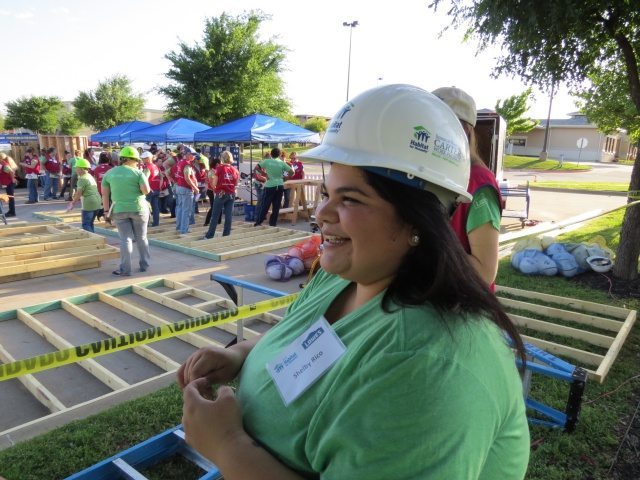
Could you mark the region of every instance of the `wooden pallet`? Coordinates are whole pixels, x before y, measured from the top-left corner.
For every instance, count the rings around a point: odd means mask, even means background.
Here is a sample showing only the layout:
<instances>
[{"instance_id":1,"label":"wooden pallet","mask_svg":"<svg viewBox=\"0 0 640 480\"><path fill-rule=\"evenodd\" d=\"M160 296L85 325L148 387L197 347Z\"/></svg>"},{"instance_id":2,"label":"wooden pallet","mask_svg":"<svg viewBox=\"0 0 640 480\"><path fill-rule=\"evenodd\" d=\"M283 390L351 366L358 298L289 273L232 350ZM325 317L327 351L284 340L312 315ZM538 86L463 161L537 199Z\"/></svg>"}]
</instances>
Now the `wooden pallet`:
<instances>
[{"instance_id":1,"label":"wooden pallet","mask_svg":"<svg viewBox=\"0 0 640 480\"><path fill-rule=\"evenodd\" d=\"M21 308L0 312L0 324L15 322L26 325L34 334L42 336L52 347L40 353L70 348L74 345L65 336L65 332L82 332L84 344L110 337L114 338L151 327L163 326L176 321L176 316L193 318L232 308L236 305L227 298L168 279L154 279L122 287ZM123 370L130 371L153 363L160 374L135 383L126 380L106 367L102 359L119 353L81 361L76 364L62 366L55 370L69 369L81 367L99 382L107 386L111 392L90 400L94 402L118 392L122 393L161 377L170 382L175 382L175 371L184 359L180 349L194 350L206 346L224 346L235 336L238 326L232 322L196 332L186 333L178 337L136 347L126 351L136 354L138 359ZM17 378L36 400L53 413L59 414L66 411L73 416L73 409L82 406L73 404L78 400L61 399L54 391L60 386L51 383L50 371L24 375ZM243 336L248 339L254 338L280 318L272 314L266 313L244 321ZM15 361L19 354L20 344L2 335L4 330L0 329L0 361L6 363ZM2 439L25 425L12 427L0 433L0 450L3 446ZM177 342L183 345L179 348L169 349L165 342ZM103 317L95 312L106 308L112 312ZM65 331L60 330L60 324L65 324ZM135 327L127 321L142 325ZM22 334L28 343L28 335Z\"/></svg>"},{"instance_id":2,"label":"wooden pallet","mask_svg":"<svg viewBox=\"0 0 640 480\"><path fill-rule=\"evenodd\" d=\"M100 267L101 261L108 259L119 258L119 250L113 246L107 245L104 238L77 228L62 224L54 223L40 223L3 228L0 232L0 283L15 281L67 272Z\"/></svg>"},{"instance_id":3,"label":"wooden pallet","mask_svg":"<svg viewBox=\"0 0 640 480\"><path fill-rule=\"evenodd\" d=\"M633 326L637 316L637 311L602 304L507 287L497 286L497 295L511 318L519 328L535 332L546 339L538 338L534 335L523 335L523 340L587 370L589 378L602 383L605 379L619 352ZM569 339L579 341L588 346L581 349L565 345ZM535 318L513 313L514 310L525 311L544 318Z\"/></svg>"},{"instance_id":4,"label":"wooden pallet","mask_svg":"<svg viewBox=\"0 0 640 480\"><path fill-rule=\"evenodd\" d=\"M202 240L209 227L191 225L189 234L181 235L176 231L174 225L159 226L148 229L148 236L149 244L217 261L222 261L258 253L289 247L312 237L312 233L278 227L263 226L255 227L250 222L234 222L230 236L221 237L223 225L218 225L215 238L208 240ZM96 226L96 233L117 236L117 231L103 229Z\"/></svg>"}]
</instances>

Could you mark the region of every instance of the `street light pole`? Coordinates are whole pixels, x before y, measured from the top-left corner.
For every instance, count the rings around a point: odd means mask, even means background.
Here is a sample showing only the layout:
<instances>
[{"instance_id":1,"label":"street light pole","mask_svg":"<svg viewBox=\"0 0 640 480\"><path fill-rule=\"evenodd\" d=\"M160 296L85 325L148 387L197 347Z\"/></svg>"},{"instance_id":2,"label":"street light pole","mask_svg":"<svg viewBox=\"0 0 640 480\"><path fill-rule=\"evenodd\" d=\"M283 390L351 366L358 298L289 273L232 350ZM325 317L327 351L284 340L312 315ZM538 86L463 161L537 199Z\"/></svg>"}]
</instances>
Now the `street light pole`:
<instances>
[{"instance_id":1,"label":"street light pole","mask_svg":"<svg viewBox=\"0 0 640 480\"><path fill-rule=\"evenodd\" d=\"M350 22L343 22L343 26L350 28L349 41L349 50L348 63L347 84L346 101L350 100L349 99L349 94L350 72L351 51L352 39L352 34L353 28L358 25L358 21L356 20Z\"/></svg>"}]
</instances>

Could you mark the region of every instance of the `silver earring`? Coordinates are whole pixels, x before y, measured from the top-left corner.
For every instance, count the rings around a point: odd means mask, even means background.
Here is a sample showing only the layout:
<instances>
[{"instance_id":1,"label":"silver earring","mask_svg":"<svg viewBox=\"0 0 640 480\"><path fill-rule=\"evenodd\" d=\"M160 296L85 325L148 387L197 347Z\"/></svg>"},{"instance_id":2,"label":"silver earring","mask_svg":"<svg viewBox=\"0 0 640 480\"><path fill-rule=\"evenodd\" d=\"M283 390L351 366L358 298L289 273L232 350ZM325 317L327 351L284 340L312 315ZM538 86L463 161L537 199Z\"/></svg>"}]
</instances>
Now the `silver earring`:
<instances>
[{"instance_id":1,"label":"silver earring","mask_svg":"<svg viewBox=\"0 0 640 480\"><path fill-rule=\"evenodd\" d=\"M411 246L418 246L420 242L420 236L417 234L413 234L410 239L410 242L409 242Z\"/></svg>"}]
</instances>

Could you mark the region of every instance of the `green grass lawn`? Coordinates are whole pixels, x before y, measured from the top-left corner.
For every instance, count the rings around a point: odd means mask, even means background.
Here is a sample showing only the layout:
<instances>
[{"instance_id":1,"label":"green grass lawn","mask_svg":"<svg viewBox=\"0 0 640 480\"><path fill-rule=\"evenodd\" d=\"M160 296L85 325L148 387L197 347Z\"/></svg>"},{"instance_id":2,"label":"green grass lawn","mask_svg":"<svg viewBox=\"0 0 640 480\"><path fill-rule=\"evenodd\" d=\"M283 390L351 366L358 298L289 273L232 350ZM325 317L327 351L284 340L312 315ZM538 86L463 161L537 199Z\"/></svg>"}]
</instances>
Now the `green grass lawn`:
<instances>
[{"instance_id":1,"label":"green grass lawn","mask_svg":"<svg viewBox=\"0 0 640 480\"><path fill-rule=\"evenodd\" d=\"M571 162L564 162L561 167L559 160L549 159L545 161L541 161L536 157L529 157L510 155L505 155L504 158L503 168L508 169L541 170L539 171L560 171L583 170L590 170L589 166Z\"/></svg>"},{"instance_id":2,"label":"green grass lawn","mask_svg":"<svg viewBox=\"0 0 640 480\"><path fill-rule=\"evenodd\" d=\"M634 409L640 384L640 321L636 323L603 385L588 381L576 432L570 434L541 427L531 427L532 450L527 476L527 480L574 480L611 478L608 473ZM76 421L53 431L0 452L0 475L10 480L59 479L78 471L179 423L181 418L181 395L179 389L174 386L119 406L87 419ZM603 291L596 291L561 277L527 277L515 271L506 257L500 262L497 281L499 285L602 303L636 310L640 309L640 299L613 298ZM577 230L562 235L558 240L564 242L585 242L597 235L602 235L610 248L617 248L620 227L624 211L620 210L594 220ZM531 394L538 400L559 409L566 403L568 392L567 383L535 375ZM149 478L181 480L194 477L186 476L184 464L175 459L144 472Z\"/></svg>"}]
</instances>

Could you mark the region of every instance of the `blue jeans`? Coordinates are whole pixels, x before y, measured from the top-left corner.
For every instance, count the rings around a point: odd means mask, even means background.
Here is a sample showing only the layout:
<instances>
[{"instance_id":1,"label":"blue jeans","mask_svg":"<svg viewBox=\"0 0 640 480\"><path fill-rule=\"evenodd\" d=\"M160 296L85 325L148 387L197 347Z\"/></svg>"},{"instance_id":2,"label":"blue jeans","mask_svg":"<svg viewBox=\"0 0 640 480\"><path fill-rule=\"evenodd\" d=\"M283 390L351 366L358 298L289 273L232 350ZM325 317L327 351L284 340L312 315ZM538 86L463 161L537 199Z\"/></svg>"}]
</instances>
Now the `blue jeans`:
<instances>
[{"instance_id":1,"label":"blue jeans","mask_svg":"<svg viewBox=\"0 0 640 480\"><path fill-rule=\"evenodd\" d=\"M48 200L51 196L51 178L49 172L46 172L43 177L43 198L44 200Z\"/></svg>"},{"instance_id":2,"label":"blue jeans","mask_svg":"<svg viewBox=\"0 0 640 480\"><path fill-rule=\"evenodd\" d=\"M217 222L212 220L219 218L221 212L224 211L224 221L223 236L230 236L233 213L234 195L226 193L222 194L218 193L215 196L212 208L212 213L208 231L207 230L206 238L214 238Z\"/></svg>"},{"instance_id":3,"label":"blue jeans","mask_svg":"<svg viewBox=\"0 0 640 480\"><path fill-rule=\"evenodd\" d=\"M8 203L8 209L7 214L15 215L15 198L13 198L15 190L15 183L11 183L5 186L6 192L7 195L10 196Z\"/></svg>"},{"instance_id":4,"label":"blue jeans","mask_svg":"<svg viewBox=\"0 0 640 480\"><path fill-rule=\"evenodd\" d=\"M288 208L290 203L290 199L291 189L289 188L285 188L283 194L284 199L283 202L283 208Z\"/></svg>"},{"instance_id":5,"label":"blue jeans","mask_svg":"<svg viewBox=\"0 0 640 480\"><path fill-rule=\"evenodd\" d=\"M189 232L190 219L193 214L193 208L194 192L189 188L180 186L176 186L176 230L183 235Z\"/></svg>"},{"instance_id":6,"label":"blue jeans","mask_svg":"<svg viewBox=\"0 0 640 480\"><path fill-rule=\"evenodd\" d=\"M160 202L159 191L152 191L146 196L146 200L151 204L152 210L152 222L151 226L155 227L159 225L160 211Z\"/></svg>"},{"instance_id":7,"label":"blue jeans","mask_svg":"<svg viewBox=\"0 0 640 480\"><path fill-rule=\"evenodd\" d=\"M149 213L146 211L142 212L124 212L114 213L113 216L120 238L120 255L121 261L119 270L123 275L131 275L131 260L133 249L133 242L134 238L138 249L140 258L139 263L140 268L143 272L149 267L150 261L150 257L149 246L147 236L147 226L149 218Z\"/></svg>"},{"instance_id":8,"label":"blue jeans","mask_svg":"<svg viewBox=\"0 0 640 480\"><path fill-rule=\"evenodd\" d=\"M274 187L265 187L261 203L260 210L256 219L256 225L260 225L266 217L270 206L272 211L269 221L269 226L276 226L283 194L284 190L284 186L278 186Z\"/></svg>"},{"instance_id":9,"label":"blue jeans","mask_svg":"<svg viewBox=\"0 0 640 480\"><path fill-rule=\"evenodd\" d=\"M81 210L82 225L82 229L90 232L94 233L94 219L95 221L97 211L89 211Z\"/></svg>"},{"instance_id":10,"label":"blue jeans","mask_svg":"<svg viewBox=\"0 0 640 480\"><path fill-rule=\"evenodd\" d=\"M57 198L58 190L60 181L60 177L58 176L51 176L50 179L50 185L52 198Z\"/></svg>"},{"instance_id":11,"label":"blue jeans","mask_svg":"<svg viewBox=\"0 0 640 480\"><path fill-rule=\"evenodd\" d=\"M28 201L32 203L34 203L38 202L38 178L35 178L31 179L27 179L28 197Z\"/></svg>"}]
</instances>

